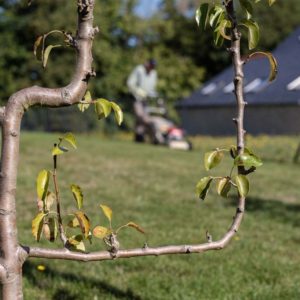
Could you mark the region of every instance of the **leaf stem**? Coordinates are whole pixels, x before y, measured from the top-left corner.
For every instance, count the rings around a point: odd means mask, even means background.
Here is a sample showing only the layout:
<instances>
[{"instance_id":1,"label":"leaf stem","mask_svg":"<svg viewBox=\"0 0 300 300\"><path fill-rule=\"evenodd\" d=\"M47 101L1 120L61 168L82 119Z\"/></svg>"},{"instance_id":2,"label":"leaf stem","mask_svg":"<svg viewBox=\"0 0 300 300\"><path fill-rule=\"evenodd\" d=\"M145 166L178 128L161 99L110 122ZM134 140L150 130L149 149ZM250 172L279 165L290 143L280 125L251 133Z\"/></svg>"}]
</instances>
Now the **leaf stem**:
<instances>
[{"instance_id":1,"label":"leaf stem","mask_svg":"<svg viewBox=\"0 0 300 300\"><path fill-rule=\"evenodd\" d=\"M231 169L229 177L231 178L232 176L232 174L235 168L235 167L234 163Z\"/></svg>"}]
</instances>

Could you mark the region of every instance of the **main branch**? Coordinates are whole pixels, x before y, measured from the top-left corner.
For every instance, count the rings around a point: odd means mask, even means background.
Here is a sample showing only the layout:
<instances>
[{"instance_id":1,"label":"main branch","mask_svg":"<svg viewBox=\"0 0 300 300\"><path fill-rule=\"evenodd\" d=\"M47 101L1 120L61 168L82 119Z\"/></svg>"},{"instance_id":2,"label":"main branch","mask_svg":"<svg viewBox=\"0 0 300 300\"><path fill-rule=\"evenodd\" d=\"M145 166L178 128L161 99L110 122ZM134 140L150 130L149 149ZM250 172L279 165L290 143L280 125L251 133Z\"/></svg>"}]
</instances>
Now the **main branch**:
<instances>
[{"instance_id":1,"label":"main branch","mask_svg":"<svg viewBox=\"0 0 300 300\"><path fill-rule=\"evenodd\" d=\"M118 258L127 258L143 256L156 256L172 254L183 254L200 253L211 250L220 250L227 246L227 245L238 230L244 213L244 199L240 197L235 217L231 226L222 239L214 242L210 242L196 245L180 245L157 247L146 247L135 249L120 250L113 254L108 251L104 251L89 253L82 253L70 251L67 249L48 249L23 246L19 246L19 260L25 261L29 257L53 259L59 259L81 261L87 262L90 261L95 261L110 260Z\"/></svg>"}]
</instances>

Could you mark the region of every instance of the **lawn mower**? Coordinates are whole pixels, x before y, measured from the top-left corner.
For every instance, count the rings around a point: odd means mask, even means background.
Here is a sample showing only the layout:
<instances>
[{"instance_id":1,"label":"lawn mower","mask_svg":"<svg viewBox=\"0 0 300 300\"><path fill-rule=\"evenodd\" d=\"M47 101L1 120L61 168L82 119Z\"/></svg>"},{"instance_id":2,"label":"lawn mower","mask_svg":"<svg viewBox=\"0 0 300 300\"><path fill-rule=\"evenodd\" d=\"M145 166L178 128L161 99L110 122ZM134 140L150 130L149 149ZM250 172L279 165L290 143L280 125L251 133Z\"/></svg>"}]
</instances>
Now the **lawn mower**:
<instances>
[{"instance_id":1,"label":"lawn mower","mask_svg":"<svg viewBox=\"0 0 300 300\"><path fill-rule=\"evenodd\" d=\"M153 144L160 145L165 145L172 149L187 150L192 150L192 144L188 141L186 137L183 129L179 127L172 121L168 117L167 110L164 104L164 100L161 98L152 98L145 101L135 101L134 106L134 110L136 118L135 137L135 142L143 142L148 141Z\"/></svg>"}]
</instances>

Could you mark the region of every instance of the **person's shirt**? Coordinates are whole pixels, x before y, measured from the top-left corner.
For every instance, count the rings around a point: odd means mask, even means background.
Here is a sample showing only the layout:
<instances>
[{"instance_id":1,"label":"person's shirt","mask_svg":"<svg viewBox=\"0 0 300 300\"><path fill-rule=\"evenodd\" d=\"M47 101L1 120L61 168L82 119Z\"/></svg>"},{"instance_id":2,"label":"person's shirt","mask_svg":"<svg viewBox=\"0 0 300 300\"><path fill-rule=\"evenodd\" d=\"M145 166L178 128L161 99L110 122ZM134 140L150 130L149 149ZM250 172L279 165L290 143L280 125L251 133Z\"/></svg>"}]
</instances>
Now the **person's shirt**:
<instances>
[{"instance_id":1,"label":"person's shirt","mask_svg":"<svg viewBox=\"0 0 300 300\"><path fill-rule=\"evenodd\" d=\"M151 96L156 94L157 74L156 70L152 69L149 73L147 73L146 68L142 65L138 65L132 72L129 77L127 81L127 85L131 93L136 97L141 99L147 97L147 96Z\"/></svg>"}]
</instances>

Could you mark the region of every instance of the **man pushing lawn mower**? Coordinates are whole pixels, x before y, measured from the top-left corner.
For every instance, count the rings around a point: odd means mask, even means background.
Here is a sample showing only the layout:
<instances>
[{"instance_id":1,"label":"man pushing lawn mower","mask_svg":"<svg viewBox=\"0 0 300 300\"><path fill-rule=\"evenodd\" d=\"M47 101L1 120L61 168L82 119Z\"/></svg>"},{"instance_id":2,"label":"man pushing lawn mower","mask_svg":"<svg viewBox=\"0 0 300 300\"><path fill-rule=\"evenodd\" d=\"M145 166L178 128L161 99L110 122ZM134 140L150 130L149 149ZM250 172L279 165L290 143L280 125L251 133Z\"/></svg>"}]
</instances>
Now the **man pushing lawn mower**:
<instances>
[{"instance_id":1,"label":"man pushing lawn mower","mask_svg":"<svg viewBox=\"0 0 300 300\"><path fill-rule=\"evenodd\" d=\"M127 83L129 90L135 99L134 106L134 113L136 118L135 133L135 142L145 142L145 140L149 139L151 143L155 144L166 145L173 149L191 150L191 143L186 140L182 129L177 127L174 123L167 118L167 110L162 99L157 96L156 88L157 82L156 61L152 59L148 59L143 65L137 65L128 78Z\"/></svg>"}]
</instances>

